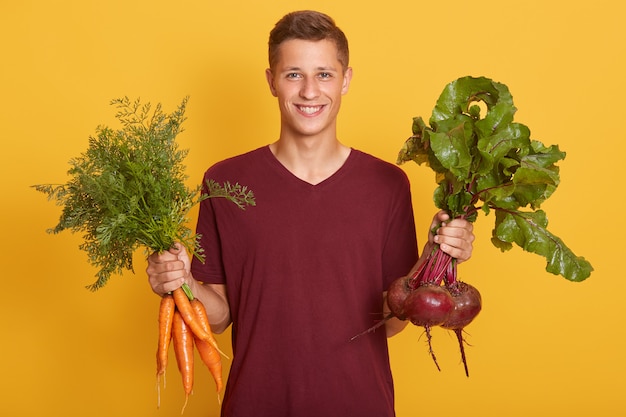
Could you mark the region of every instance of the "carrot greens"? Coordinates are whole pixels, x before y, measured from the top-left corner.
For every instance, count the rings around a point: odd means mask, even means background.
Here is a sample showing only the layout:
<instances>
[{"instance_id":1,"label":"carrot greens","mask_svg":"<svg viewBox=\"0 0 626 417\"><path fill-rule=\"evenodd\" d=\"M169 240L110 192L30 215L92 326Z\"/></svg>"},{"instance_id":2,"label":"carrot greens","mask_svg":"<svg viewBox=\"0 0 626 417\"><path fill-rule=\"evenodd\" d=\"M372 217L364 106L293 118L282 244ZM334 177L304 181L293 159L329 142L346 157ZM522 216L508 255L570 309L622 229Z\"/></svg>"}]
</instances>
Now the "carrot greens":
<instances>
[{"instance_id":1,"label":"carrot greens","mask_svg":"<svg viewBox=\"0 0 626 417\"><path fill-rule=\"evenodd\" d=\"M47 232L58 233L66 229L84 234L84 240L79 248L87 252L90 263L99 268L96 282L87 287L91 290L96 290L105 285L112 274L121 273L124 269L133 270L133 254L137 248L142 247L151 252L168 250L178 240L194 255L202 259L202 249L198 247L198 237L186 226L190 209L205 198L216 197L227 198L241 208L255 204L253 191L239 184L209 182L205 185L209 193L202 193L202 187L190 188L186 185L187 176L183 162L189 150L180 150L174 138L182 131L188 97L184 98L180 105L170 114L164 113L160 104L155 106L125 97L110 102L117 108L116 116L122 127L116 130L102 125L97 127L95 136L90 136L88 149L79 156L70 160L69 179L65 184L44 184L32 186L63 207L58 224Z\"/></svg>"}]
</instances>

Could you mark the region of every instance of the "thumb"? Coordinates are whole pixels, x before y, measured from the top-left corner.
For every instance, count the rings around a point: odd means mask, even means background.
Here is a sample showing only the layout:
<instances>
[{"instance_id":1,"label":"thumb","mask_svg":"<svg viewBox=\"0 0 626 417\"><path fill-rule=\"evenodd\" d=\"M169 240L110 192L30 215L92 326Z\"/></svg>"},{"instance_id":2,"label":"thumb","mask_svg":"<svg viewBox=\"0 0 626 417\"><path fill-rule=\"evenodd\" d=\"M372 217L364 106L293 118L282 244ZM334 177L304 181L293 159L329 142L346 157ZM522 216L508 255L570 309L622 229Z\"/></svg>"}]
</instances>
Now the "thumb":
<instances>
[{"instance_id":1,"label":"thumb","mask_svg":"<svg viewBox=\"0 0 626 417\"><path fill-rule=\"evenodd\" d=\"M171 249L170 248L170 253L177 256L178 260L183 262L186 271L188 272L190 271L191 263L190 255L187 250L185 246L179 242L175 242Z\"/></svg>"},{"instance_id":2,"label":"thumb","mask_svg":"<svg viewBox=\"0 0 626 417\"><path fill-rule=\"evenodd\" d=\"M176 255L180 254L183 250L184 249L183 245L179 242L174 242L172 246L170 247L169 252Z\"/></svg>"}]
</instances>

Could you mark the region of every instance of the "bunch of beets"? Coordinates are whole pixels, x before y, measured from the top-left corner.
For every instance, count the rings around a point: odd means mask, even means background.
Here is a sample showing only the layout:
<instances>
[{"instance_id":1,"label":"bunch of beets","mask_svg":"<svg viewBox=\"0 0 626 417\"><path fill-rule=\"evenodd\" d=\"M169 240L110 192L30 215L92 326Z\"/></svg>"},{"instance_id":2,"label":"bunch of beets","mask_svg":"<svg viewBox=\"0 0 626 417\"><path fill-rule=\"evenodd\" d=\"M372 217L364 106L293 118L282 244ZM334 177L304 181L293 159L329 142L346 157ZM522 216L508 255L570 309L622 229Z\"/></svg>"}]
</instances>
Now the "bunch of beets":
<instances>
[{"instance_id":1,"label":"bunch of beets","mask_svg":"<svg viewBox=\"0 0 626 417\"><path fill-rule=\"evenodd\" d=\"M383 319L365 331L353 337L352 340L376 330L393 317L403 320L408 320L414 325L424 327L427 338L429 352L438 370L440 368L433 350L431 340L431 328L437 326L454 331L458 340L466 377L469 375L464 346L466 342L463 336L463 331L481 311L482 301L479 291L473 286L457 279L457 260L444 252L436 245L424 262L416 266L415 271L393 281L389 287L387 294L387 301L390 311Z\"/></svg>"},{"instance_id":2,"label":"bunch of beets","mask_svg":"<svg viewBox=\"0 0 626 417\"><path fill-rule=\"evenodd\" d=\"M558 162L566 156L557 145L545 146L542 142L530 138L530 128L514 121L515 107L508 86L484 77L466 76L449 83L444 89L437 102L427 125L421 117L413 117L412 134L405 142L395 163L402 164L409 161L428 166L434 171L437 184L433 198L436 207L447 212L451 219L462 218L470 222L476 221L479 212L496 215L491 240L492 244L503 252L511 249L514 244L529 252L542 256L547 260L546 271L561 275L570 281L579 282L589 277L593 267L584 257L576 256L560 238L549 232L547 215L539 206L553 194L560 182ZM431 327L438 326L454 331L459 342L465 373L469 376L464 348L463 330L481 311L481 295L473 286L457 280L457 261L435 245L424 261L417 264L407 275L394 281L388 289L387 298L390 311L380 322L356 337L374 330L393 317L408 321L425 328L430 354L439 369L431 344Z\"/></svg>"},{"instance_id":3,"label":"bunch of beets","mask_svg":"<svg viewBox=\"0 0 626 417\"><path fill-rule=\"evenodd\" d=\"M383 322L394 316L402 320L408 320L415 325L424 327L428 342L429 352L436 366L440 369L431 344L431 336L430 329L436 325L455 332L459 343L461 355L466 375L469 376L464 347L463 329L476 317L481 310L482 304L481 296L478 290L471 285L457 280L456 260L440 250L438 245L423 264L419 266L414 273L397 279L390 285L387 295L387 300L391 313L384 318Z\"/></svg>"}]
</instances>

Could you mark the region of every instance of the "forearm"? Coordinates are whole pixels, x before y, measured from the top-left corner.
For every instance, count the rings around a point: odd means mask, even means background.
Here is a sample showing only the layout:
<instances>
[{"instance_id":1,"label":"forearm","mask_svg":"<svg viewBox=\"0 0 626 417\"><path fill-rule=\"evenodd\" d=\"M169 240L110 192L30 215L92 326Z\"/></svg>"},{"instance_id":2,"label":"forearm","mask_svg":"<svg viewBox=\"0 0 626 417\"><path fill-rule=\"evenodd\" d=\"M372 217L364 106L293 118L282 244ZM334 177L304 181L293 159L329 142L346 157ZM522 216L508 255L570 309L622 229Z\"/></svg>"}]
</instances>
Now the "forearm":
<instances>
[{"instance_id":1,"label":"forearm","mask_svg":"<svg viewBox=\"0 0 626 417\"><path fill-rule=\"evenodd\" d=\"M399 319L395 317L393 317L386 322L385 325L386 336L389 338L399 333L407 327L408 321Z\"/></svg>"}]
</instances>

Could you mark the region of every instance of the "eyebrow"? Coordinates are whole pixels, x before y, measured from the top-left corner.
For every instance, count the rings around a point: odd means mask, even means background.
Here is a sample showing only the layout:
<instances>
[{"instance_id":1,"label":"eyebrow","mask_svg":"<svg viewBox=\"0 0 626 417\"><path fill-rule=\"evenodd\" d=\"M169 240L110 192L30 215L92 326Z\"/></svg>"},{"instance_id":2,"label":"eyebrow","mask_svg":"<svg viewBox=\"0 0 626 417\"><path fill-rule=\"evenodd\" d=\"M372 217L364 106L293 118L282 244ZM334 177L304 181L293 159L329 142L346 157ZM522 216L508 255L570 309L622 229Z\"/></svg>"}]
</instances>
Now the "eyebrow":
<instances>
[{"instance_id":1,"label":"eyebrow","mask_svg":"<svg viewBox=\"0 0 626 417\"><path fill-rule=\"evenodd\" d=\"M317 71L337 72L339 71L335 68L331 66L322 66L314 68ZM302 71L301 67L294 66L290 66L283 69L282 72L297 71Z\"/></svg>"}]
</instances>

